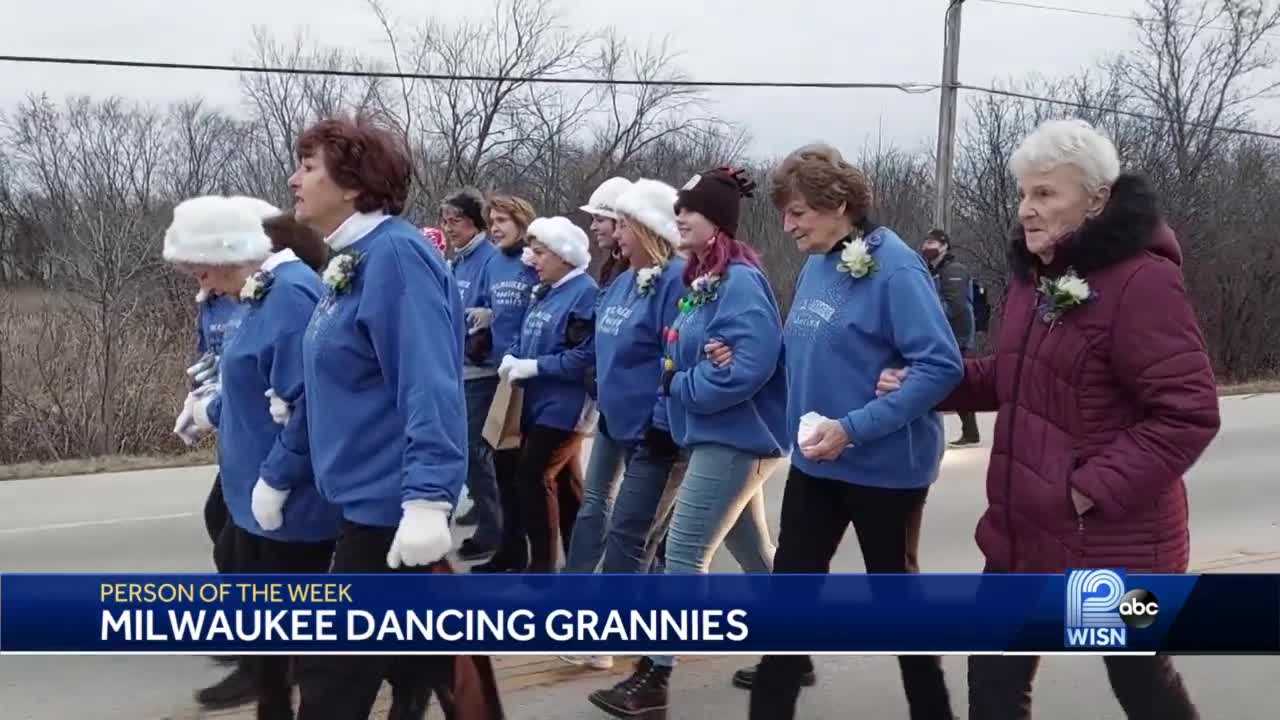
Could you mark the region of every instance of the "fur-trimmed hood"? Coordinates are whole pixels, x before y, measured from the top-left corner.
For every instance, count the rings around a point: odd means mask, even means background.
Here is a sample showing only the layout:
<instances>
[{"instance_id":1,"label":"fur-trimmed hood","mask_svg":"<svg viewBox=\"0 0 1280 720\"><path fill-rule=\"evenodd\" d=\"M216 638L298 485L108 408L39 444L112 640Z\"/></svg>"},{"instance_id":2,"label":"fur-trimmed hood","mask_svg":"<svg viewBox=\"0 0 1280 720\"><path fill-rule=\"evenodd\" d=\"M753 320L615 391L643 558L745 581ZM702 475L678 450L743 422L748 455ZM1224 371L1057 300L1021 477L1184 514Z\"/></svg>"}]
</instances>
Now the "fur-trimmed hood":
<instances>
[{"instance_id":1,"label":"fur-trimmed hood","mask_svg":"<svg viewBox=\"0 0 1280 720\"><path fill-rule=\"evenodd\" d=\"M1148 251L1166 258L1180 266L1182 262L1182 253L1172 229L1162 219L1155 193L1145 179L1136 175L1121 175L1113 185L1110 198L1103 210L1097 217L1088 220L1073 234L1059 243L1054 262L1048 268L1027 249L1022 223L1018 223L1013 228L1007 255L1009 266L1015 276L1027 281L1037 274L1056 274L1070 267L1083 276Z\"/></svg>"}]
</instances>

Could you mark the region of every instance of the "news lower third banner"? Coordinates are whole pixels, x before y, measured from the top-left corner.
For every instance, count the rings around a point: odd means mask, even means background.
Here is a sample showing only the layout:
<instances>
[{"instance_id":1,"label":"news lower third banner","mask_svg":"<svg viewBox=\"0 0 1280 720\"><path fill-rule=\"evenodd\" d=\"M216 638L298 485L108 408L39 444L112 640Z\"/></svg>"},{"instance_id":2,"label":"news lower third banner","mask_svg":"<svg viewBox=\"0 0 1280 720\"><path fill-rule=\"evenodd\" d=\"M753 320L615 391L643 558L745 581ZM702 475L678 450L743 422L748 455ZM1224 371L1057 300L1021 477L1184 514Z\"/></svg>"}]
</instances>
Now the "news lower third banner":
<instances>
[{"instance_id":1,"label":"news lower third banner","mask_svg":"<svg viewBox=\"0 0 1280 720\"><path fill-rule=\"evenodd\" d=\"M0 574L0 654L229 653L615 654L908 653L970 654L975 653L1147 652L1248 654L1280 652L1280 575L1129 575L1113 570L1087 570L1058 575L705 575L288 575Z\"/></svg>"}]
</instances>

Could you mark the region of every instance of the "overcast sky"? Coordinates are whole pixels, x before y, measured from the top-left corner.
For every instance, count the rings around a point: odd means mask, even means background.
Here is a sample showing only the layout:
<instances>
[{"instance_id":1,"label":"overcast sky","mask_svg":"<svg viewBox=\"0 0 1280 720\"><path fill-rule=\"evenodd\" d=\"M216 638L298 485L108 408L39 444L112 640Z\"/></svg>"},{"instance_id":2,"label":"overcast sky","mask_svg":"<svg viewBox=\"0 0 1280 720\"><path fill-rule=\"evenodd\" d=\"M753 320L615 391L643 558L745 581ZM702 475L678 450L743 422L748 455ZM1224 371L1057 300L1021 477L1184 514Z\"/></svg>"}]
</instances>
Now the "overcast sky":
<instances>
[{"instance_id":1,"label":"overcast sky","mask_svg":"<svg viewBox=\"0 0 1280 720\"><path fill-rule=\"evenodd\" d=\"M589 30L611 25L641 41L666 35L682 53L681 66L692 78L724 80L937 82L941 76L944 0L562 0L558 3L570 25ZM5 0L0 23L0 46L6 54L88 56L223 64L245 55L253 25L262 25L281 38L305 27L314 40L390 58L378 25L363 0L230 0L187 4L166 0ZM817 138L833 142L851 153L878 133L900 144L932 147L936 130L938 93L915 96L887 90L737 90L713 92L716 113L751 130L755 154L777 154ZM968 0L963 10L960 76L963 82L982 85L1035 72L1050 76L1070 73L1136 43L1130 22ZM239 102L235 74L10 64L0 67L0 101L5 107L29 92L47 92L58 99L69 93L118 94L160 102L195 95L231 109ZM490 12L489 0L384 0L391 13L406 22L432 15L444 19ZM1142 0L1027 0L1127 15L1141 6Z\"/></svg>"}]
</instances>

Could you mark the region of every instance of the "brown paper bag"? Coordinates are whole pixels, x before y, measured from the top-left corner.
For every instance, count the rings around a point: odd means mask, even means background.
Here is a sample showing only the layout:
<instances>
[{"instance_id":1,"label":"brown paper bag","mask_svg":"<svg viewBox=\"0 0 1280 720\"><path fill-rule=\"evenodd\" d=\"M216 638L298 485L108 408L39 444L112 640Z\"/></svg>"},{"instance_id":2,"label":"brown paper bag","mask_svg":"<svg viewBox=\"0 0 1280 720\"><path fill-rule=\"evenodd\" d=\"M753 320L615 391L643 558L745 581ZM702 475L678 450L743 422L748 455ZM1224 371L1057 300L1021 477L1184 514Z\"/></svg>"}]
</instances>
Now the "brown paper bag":
<instances>
[{"instance_id":1,"label":"brown paper bag","mask_svg":"<svg viewBox=\"0 0 1280 720\"><path fill-rule=\"evenodd\" d=\"M522 389L514 386L508 381L503 380L499 384L484 424L482 436L495 450L519 448L521 440Z\"/></svg>"}]
</instances>

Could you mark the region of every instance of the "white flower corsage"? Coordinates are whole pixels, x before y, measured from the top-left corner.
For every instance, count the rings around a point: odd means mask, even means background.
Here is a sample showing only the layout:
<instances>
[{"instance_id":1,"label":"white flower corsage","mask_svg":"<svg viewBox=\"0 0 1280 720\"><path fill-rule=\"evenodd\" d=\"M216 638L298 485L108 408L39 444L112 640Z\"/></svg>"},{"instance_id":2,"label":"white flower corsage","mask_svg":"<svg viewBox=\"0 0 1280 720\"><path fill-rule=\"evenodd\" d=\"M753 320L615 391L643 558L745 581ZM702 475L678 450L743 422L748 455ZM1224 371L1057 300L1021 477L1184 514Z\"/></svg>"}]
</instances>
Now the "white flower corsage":
<instances>
[{"instance_id":1,"label":"white flower corsage","mask_svg":"<svg viewBox=\"0 0 1280 720\"><path fill-rule=\"evenodd\" d=\"M356 271L362 256L354 251L337 255L330 260L323 274L323 282L336 294L340 294L349 290L356 275Z\"/></svg>"},{"instance_id":2,"label":"white flower corsage","mask_svg":"<svg viewBox=\"0 0 1280 720\"><path fill-rule=\"evenodd\" d=\"M247 278L240 292L240 300L255 303L261 302L270 289L274 279L273 275L268 271L260 270Z\"/></svg>"},{"instance_id":3,"label":"white flower corsage","mask_svg":"<svg viewBox=\"0 0 1280 720\"><path fill-rule=\"evenodd\" d=\"M858 279L875 272L877 266L867 242L859 237L848 241L840 254L840 262L836 268L840 271L848 274L853 278Z\"/></svg>"},{"instance_id":4,"label":"white flower corsage","mask_svg":"<svg viewBox=\"0 0 1280 720\"><path fill-rule=\"evenodd\" d=\"M636 274L636 288L638 297L646 297L651 294L658 278L662 275L664 268L660 266L653 266L638 270Z\"/></svg>"},{"instance_id":5,"label":"white flower corsage","mask_svg":"<svg viewBox=\"0 0 1280 720\"><path fill-rule=\"evenodd\" d=\"M1062 275L1054 279L1046 278L1041 280L1039 291L1041 298L1039 305L1040 314L1044 322L1052 324L1069 310L1092 301L1097 297L1085 279L1078 276L1074 269L1069 269Z\"/></svg>"}]
</instances>

